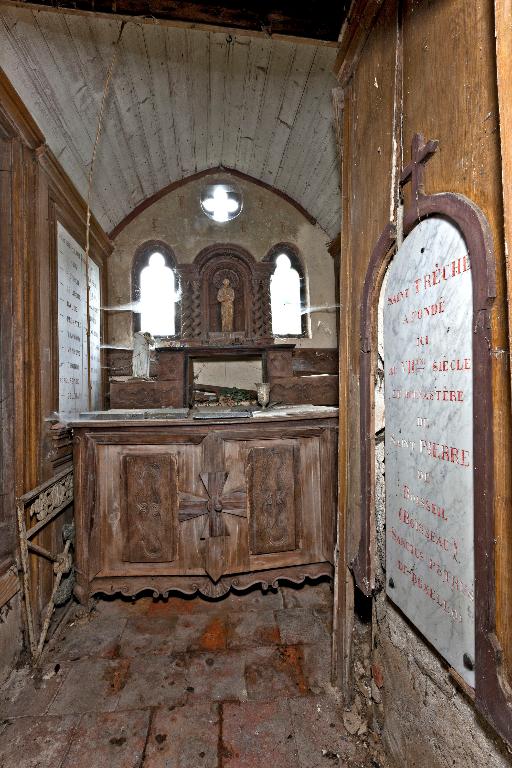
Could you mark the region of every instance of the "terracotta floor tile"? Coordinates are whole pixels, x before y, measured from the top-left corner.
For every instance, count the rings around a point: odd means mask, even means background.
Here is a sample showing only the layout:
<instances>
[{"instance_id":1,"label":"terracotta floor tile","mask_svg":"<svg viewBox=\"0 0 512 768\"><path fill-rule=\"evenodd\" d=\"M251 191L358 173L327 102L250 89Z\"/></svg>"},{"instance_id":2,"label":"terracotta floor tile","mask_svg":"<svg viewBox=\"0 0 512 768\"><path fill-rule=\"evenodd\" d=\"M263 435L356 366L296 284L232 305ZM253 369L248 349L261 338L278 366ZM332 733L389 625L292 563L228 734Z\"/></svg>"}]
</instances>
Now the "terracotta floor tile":
<instances>
[{"instance_id":1,"label":"terracotta floor tile","mask_svg":"<svg viewBox=\"0 0 512 768\"><path fill-rule=\"evenodd\" d=\"M213 651L225 649L227 644L227 618L207 613L201 614L162 616L149 616L128 620L120 645L120 655L124 657L132 657L147 653L153 653L164 655L196 650Z\"/></svg>"},{"instance_id":2,"label":"terracotta floor tile","mask_svg":"<svg viewBox=\"0 0 512 768\"><path fill-rule=\"evenodd\" d=\"M42 714L47 711L60 689L69 671L69 665L62 665L57 662L44 664L41 668L33 669L25 667L12 673L8 682L0 692L0 716L5 717L34 716Z\"/></svg>"},{"instance_id":3,"label":"terracotta floor tile","mask_svg":"<svg viewBox=\"0 0 512 768\"><path fill-rule=\"evenodd\" d=\"M21 718L6 722L0 730L0 768L59 768L68 749L73 733L79 722L79 716L68 715L63 717L55 717Z\"/></svg>"},{"instance_id":4,"label":"terracotta floor tile","mask_svg":"<svg viewBox=\"0 0 512 768\"><path fill-rule=\"evenodd\" d=\"M71 746L61 768L139 768L143 755L149 724L150 711L133 711L118 713L91 713L83 715L74 734Z\"/></svg>"},{"instance_id":5,"label":"terracotta floor tile","mask_svg":"<svg viewBox=\"0 0 512 768\"><path fill-rule=\"evenodd\" d=\"M121 659L116 660L90 659L84 659L72 664L68 674L49 710L51 714L83 713L90 712L106 712L115 710L121 692L125 684L129 670L129 661Z\"/></svg>"},{"instance_id":6,"label":"terracotta floor tile","mask_svg":"<svg viewBox=\"0 0 512 768\"><path fill-rule=\"evenodd\" d=\"M289 645L276 648L262 648L249 651L245 651L244 657L246 661L245 676L248 698L252 700L267 701L275 697L283 697L303 695L308 694L308 682L304 674L303 648L299 645Z\"/></svg>"},{"instance_id":7,"label":"terracotta floor tile","mask_svg":"<svg viewBox=\"0 0 512 768\"><path fill-rule=\"evenodd\" d=\"M330 685L331 641L329 630L331 594L327 583L300 589L290 587L264 595L260 590L215 601L174 598L167 600L101 601L89 621L77 621L66 627L54 648L48 647L42 672L18 671L0 691L0 768L219 768L291 768L369 768L373 754L364 739L347 736L336 696Z\"/></svg>"},{"instance_id":8,"label":"terracotta floor tile","mask_svg":"<svg viewBox=\"0 0 512 768\"><path fill-rule=\"evenodd\" d=\"M188 659L188 664L186 673L189 686L193 691L194 696L213 701L227 700L244 701L248 698L245 677L245 652L229 651L223 653L199 654L191 654Z\"/></svg>"},{"instance_id":9,"label":"terracotta floor tile","mask_svg":"<svg viewBox=\"0 0 512 768\"><path fill-rule=\"evenodd\" d=\"M230 622L230 631L228 639L228 647L233 648L250 648L273 645L279 644L281 639L279 629L277 625L274 611L262 610L260 611L249 611L243 614L236 614L231 617Z\"/></svg>"},{"instance_id":10,"label":"terracotta floor tile","mask_svg":"<svg viewBox=\"0 0 512 768\"><path fill-rule=\"evenodd\" d=\"M315 645L305 645L303 648L303 666L304 676L307 683L308 691L313 694L318 694L331 689L331 638L327 635L322 641Z\"/></svg>"},{"instance_id":11,"label":"terracotta floor tile","mask_svg":"<svg viewBox=\"0 0 512 768\"><path fill-rule=\"evenodd\" d=\"M88 620L73 621L62 629L52 646L52 657L61 661L73 661L88 657L105 658L114 658L119 655L119 642L127 621L116 617L102 616L93 611Z\"/></svg>"},{"instance_id":12,"label":"terracotta floor tile","mask_svg":"<svg viewBox=\"0 0 512 768\"><path fill-rule=\"evenodd\" d=\"M175 636L175 631L179 616L156 617L140 616L127 620L119 645L119 653L121 657L134 657L150 653L169 654L173 652L172 646Z\"/></svg>"},{"instance_id":13,"label":"terracotta floor tile","mask_svg":"<svg viewBox=\"0 0 512 768\"><path fill-rule=\"evenodd\" d=\"M356 750L354 740L348 738L342 722L343 708L334 695L325 695L318 697L303 697L288 700L292 716L293 728L299 756L298 765L302 768L324 768L328 765L333 766L344 766L346 762L354 757Z\"/></svg>"},{"instance_id":14,"label":"terracotta floor tile","mask_svg":"<svg viewBox=\"0 0 512 768\"><path fill-rule=\"evenodd\" d=\"M189 695L187 689L189 685L186 667L186 660L184 656L172 655L167 656L161 655L148 654L131 660L129 672L119 696L117 706L119 710L145 707L168 706L175 706L186 702Z\"/></svg>"},{"instance_id":15,"label":"terracotta floor tile","mask_svg":"<svg viewBox=\"0 0 512 768\"><path fill-rule=\"evenodd\" d=\"M290 711L286 700L279 699L271 702L250 702L239 704L224 704L222 714L222 768L264 768L269 764L278 768L298 768L298 757Z\"/></svg>"},{"instance_id":16,"label":"terracotta floor tile","mask_svg":"<svg viewBox=\"0 0 512 768\"><path fill-rule=\"evenodd\" d=\"M218 704L207 703L196 703L175 708L172 712L167 709L158 709L154 715L147 744L144 768L195 768L215 768L219 765L218 756L219 722Z\"/></svg>"}]
</instances>

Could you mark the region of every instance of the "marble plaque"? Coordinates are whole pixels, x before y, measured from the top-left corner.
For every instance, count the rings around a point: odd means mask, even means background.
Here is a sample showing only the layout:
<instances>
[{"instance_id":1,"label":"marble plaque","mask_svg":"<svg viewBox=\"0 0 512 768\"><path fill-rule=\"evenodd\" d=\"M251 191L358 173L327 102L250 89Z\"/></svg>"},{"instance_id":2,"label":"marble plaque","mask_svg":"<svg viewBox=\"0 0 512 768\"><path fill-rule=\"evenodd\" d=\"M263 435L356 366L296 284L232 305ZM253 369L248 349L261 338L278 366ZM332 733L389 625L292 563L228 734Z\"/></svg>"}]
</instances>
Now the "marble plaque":
<instances>
[{"instance_id":1,"label":"marble plaque","mask_svg":"<svg viewBox=\"0 0 512 768\"><path fill-rule=\"evenodd\" d=\"M474 688L475 680L473 666L475 656L473 487L472 284L469 258L464 240L456 227L443 219L434 217L421 222L406 239L391 263L385 288L383 317L384 333L385 393L386 572L387 595L407 616L459 674Z\"/></svg>"},{"instance_id":2,"label":"marble plaque","mask_svg":"<svg viewBox=\"0 0 512 768\"><path fill-rule=\"evenodd\" d=\"M91 408L101 408L100 316L100 275L98 266L90 259L88 272L89 286L89 317L87 307L87 271L85 267L85 252L60 223L57 224L58 292L59 390L59 412L62 418L77 416L81 411L89 409L89 386L91 390ZM86 332L90 329L89 340Z\"/></svg>"},{"instance_id":3,"label":"marble plaque","mask_svg":"<svg viewBox=\"0 0 512 768\"><path fill-rule=\"evenodd\" d=\"M101 360L101 323L100 319L101 299L100 270L93 260L89 258L89 267L88 271L89 285L89 341L90 371L91 409L100 409L102 406L102 383Z\"/></svg>"}]
</instances>

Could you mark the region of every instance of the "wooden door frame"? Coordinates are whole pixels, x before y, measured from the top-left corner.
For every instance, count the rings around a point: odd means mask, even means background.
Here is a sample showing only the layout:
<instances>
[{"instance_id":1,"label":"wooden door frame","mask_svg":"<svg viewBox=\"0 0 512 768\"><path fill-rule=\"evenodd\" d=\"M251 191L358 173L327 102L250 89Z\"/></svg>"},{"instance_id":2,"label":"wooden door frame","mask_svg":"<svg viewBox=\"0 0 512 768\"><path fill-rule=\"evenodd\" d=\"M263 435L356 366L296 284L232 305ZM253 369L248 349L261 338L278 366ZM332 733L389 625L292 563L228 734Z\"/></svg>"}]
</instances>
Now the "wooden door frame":
<instances>
[{"instance_id":1,"label":"wooden door frame","mask_svg":"<svg viewBox=\"0 0 512 768\"><path fill-rule=\"evenodd\" d=\"M496 632L496 599L493 442L492 351L490 342L491 312L496 295L496 271L493 240L489 224L482 211L470 200L462 195L450 193L427 195L420 191L405 212L402 232L406 237L421 221L433 216L442 217L456 226L461 233L470 254L473 291L473 434L479 438L474 441L473 453L474 473L474 510L476 681L474 691L467 685L467 693L475 702L476 708L508 743L512 745L512 702L501 649ZM360 405L361 473L360 538L358 552L351 566L357 586L365 596L371 596L375 586L374 569L375 563L374 528L375 484L374 395L375 351L377 347L377 306L383 279L397 244L395 227L390 224L383 231L372 253L365 280L360 316Z\"/></svg>"}]
</instances>

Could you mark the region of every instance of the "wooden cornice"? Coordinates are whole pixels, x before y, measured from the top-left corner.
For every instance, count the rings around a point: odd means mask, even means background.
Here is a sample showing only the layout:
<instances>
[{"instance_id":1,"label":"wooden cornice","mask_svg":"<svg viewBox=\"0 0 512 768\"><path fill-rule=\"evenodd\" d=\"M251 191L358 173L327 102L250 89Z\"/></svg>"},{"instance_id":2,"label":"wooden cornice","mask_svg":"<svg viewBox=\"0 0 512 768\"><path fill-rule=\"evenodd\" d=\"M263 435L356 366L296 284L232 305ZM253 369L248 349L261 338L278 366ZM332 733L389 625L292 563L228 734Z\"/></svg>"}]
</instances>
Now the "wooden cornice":
<instances>
[{"instance_id":1,"label":"wooden cornice","mask_svg":"<svg viewBox=\"0 0 512 768\"><path fill-rule=\"evenodd\" d=\"M60 204L72 212L85 231L85 224L87 208L86 203L65 171L51 150L46 144L44 136L3 70L0 67L0 135L2 131L7 137L20 139L29 149L35 152L36 159L40 167L47 177L51 185L53 195ZM112 251L113 247L111 241L94 216L91 216L91 241L96 251L105 259Z\"/></svg>"},{"instance_id":2,"label":"wooden cornice","mask_svg":"<svg viewBox=\"0 0 512 768\"><path fill-rule=\"evenodd\" d=\"M383 5L384 0L353 0L352 4L341 32L340 38L339 49L334 68L334 72L341 86L345 86L351 77L375 20Z\"/></svg>"},{"instance_id":3,"label":"wooden cornice","mask_svg":"<svg viewBox=\"0 0 512 768\"><path fill-rule=\"evenodd\" d=\"M3 70L0 67L0 126L8 136L20 138L29 148L34 149L44 145L45 140L44 136Z\"/></svg>"},{"instance_id":4,"label":"wooden cornice","mask_svg":"<svg viewBox=\"0 0 512 768\"><path fill-rule=\"evenodd\" d=\"M39 164L42 170L46 175L50 183L55 201L64 208L71 211L76 218L84 227L84 234L87 209L87 204L49 147L45 144L38 148L36 153ZM90 232L92 245L96 253L105 258L109 256L113 249L113 243L92 213L91 215Z\"/></svg>"}]
</instances>

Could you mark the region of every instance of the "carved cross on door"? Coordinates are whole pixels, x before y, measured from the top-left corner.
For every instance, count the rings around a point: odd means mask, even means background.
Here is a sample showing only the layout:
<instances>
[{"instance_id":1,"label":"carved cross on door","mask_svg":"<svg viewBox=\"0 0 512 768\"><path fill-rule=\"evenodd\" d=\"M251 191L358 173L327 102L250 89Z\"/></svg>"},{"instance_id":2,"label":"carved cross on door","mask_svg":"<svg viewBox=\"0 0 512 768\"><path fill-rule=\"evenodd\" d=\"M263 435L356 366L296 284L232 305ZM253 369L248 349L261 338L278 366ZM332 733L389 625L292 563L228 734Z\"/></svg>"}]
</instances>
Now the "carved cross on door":
<instances>
[{"instance_id":1,"label":"carved cross on door","mask_svg":"<svg viewBox=\"0 0 512 768\"><path fill-rule=\"evenodd\" d=\"M400 186L403 187L410 179L412 190L412 199L416 200L421 196L425 194L424 186L425 182L425 165L436 151L439 143L437 140L430 140L426 143L422 134L418 133L413 136L411 151L411 161L403 170L400 179Z\"/></svg>"},{"instance_id":2,"label":"carved cross on door","mask_svg":"<svg viewBox=\"0 0 512 768\"><path fill-rule=\"evenodd\" d=\"M225 539L230 535L223 515L233 515L237 517L247 517L246 504L246 489L239 489L226 493L224 487L228 476L228 472L219 472L206 472L200 473L200 478L207 494L207 498L193 494L181 492L179 498L179 521L182 522L205 516L207 519L200 539L206 541L206 556L205 569L214 581L218 581L223 572L224 552Z\"/></svg>"}]
</instances>

